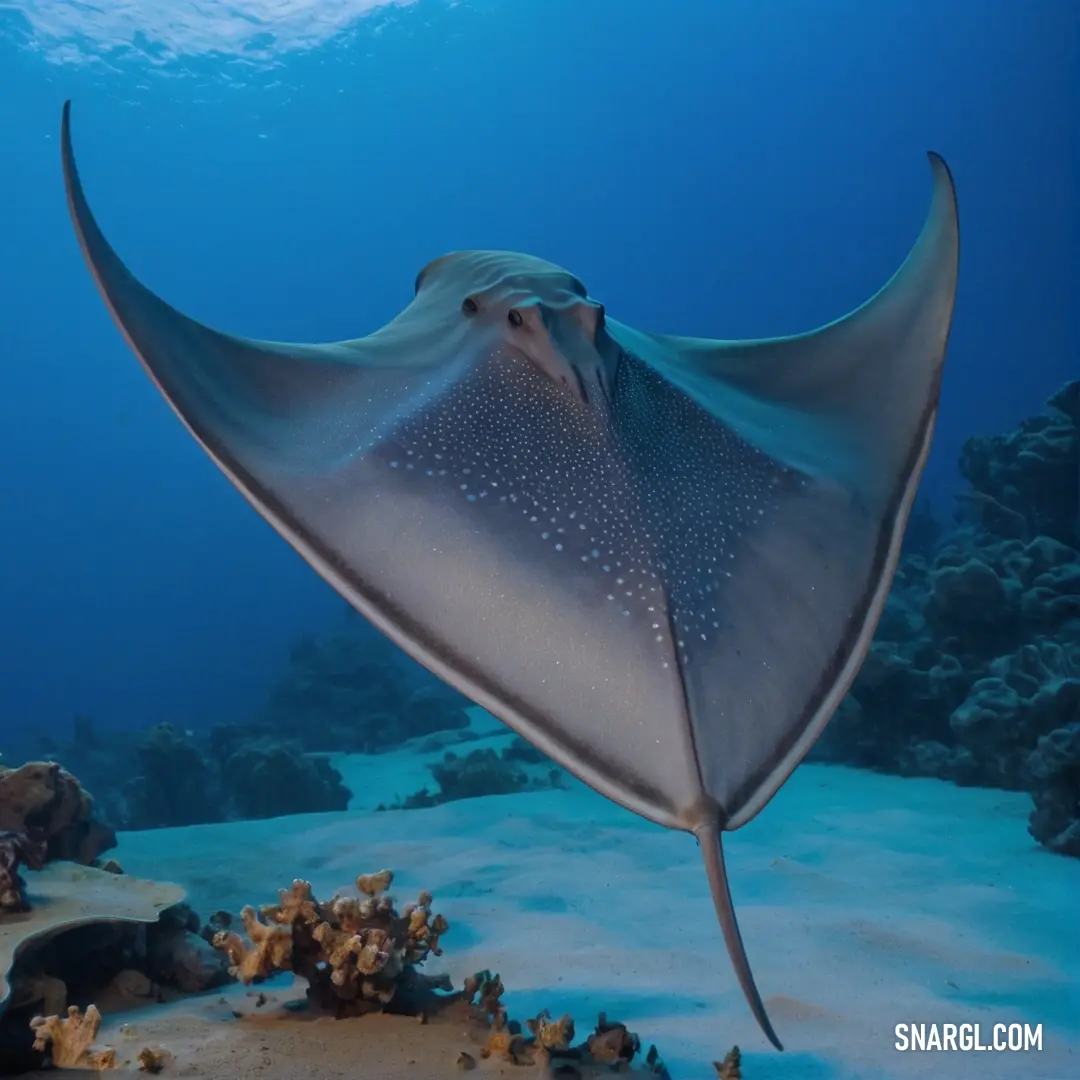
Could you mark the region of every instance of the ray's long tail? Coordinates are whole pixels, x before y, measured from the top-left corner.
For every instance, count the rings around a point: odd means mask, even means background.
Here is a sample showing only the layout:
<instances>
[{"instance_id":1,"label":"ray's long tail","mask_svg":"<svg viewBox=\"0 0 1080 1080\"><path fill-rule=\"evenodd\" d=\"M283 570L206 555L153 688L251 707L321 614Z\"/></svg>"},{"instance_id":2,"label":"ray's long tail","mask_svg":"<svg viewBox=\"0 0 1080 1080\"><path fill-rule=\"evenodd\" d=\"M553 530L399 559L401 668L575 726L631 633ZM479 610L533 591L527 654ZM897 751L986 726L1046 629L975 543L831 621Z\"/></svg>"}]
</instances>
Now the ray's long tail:
<instances>
[{"instance_id":1,"label":"ray's long tail","mask_svg":"<svg viewBox=\"0 0 1080 1080\"><path fill-rule=\"evenodd\" d=\"M729 888L721 840L722 834L718 825L712 824L699 829L696 834L700 845L712 897L727 948L740 985L752 1012L763 1032L778 1051L784 1049L771 1024L755 982L740 932Z\"/></svg>"}]
</instances>

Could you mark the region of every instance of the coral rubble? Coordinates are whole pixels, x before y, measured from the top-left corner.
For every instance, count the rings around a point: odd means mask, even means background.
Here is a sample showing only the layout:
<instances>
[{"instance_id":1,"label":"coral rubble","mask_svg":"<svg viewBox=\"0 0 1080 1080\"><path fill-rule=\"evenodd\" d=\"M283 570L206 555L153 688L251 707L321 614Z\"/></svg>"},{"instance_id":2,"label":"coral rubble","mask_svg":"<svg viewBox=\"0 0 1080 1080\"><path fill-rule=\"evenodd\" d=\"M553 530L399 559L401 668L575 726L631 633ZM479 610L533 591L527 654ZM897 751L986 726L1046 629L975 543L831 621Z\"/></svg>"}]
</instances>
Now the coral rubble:
<instances>
[{"instance_id":1,"label":"coral rubble","mask_svg":"<svg viewBox=\"0 0 1080 1080\"><path fill-rule=\"evenodd\" d=\"M139 1071L155 1074L161 1073L164 1069L167 1061L167 1053L157 1048L145 1047L139 1051L136 1060Z\"/></svg>"},{"instance_id":2,"label":"coral rubble","mask_svg":"<svg viewBox=\"0 0 1080 1080\"><path fill-rule=\"evenodd\" d=\"M527 1036L519 1023L510 1019L501 1001L504 990L500 977L485 971L466 978L464 990L455 1003L467 1005L468 1019L482 1019L488 1028L480 1053L481 1058L494 1058L513 1065L545 1067L553 1076L582 1077L583 1070L625 1073L641 1052L640 1039L623 1024L609 1021L605 1013L601 1013L594 1030L583 1042L575 1044L575 1023L568 1013L556 1020L545 1010L526 1022ZM638 1071L670 1080L669 1074L654 1046L643 1057Z\"/></svg>"},{"instance_id":3,"label":"coral rubble","mask_svg":"<svg viewBox=\"0 0 1080 1080\"><path fill-rule=\"evenodd\" d=\"M960 469L969 484L955 527L943 533L930 550L903 556L873 644L851 690L814 751L814 757L909 775L935 776L962 784L1030 791L1035 803L1029 831L1054 852L1080 855L1080 768L1077 729L1080 724L1080 382L1073 382L1051 397L1045 412L1027 418L1009 435L970 438L961 452Z\"/></svg>"}]
</instances>

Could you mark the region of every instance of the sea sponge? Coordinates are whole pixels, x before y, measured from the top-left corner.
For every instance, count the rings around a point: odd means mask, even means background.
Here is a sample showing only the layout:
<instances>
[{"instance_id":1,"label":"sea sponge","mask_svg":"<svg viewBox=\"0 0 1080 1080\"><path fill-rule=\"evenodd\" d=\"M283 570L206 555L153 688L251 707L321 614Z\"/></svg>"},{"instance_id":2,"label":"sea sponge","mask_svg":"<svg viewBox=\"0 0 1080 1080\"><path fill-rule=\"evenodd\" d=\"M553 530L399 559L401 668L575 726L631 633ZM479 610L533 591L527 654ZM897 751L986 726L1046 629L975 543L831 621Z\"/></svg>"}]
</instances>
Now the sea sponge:
<instances>
[{"instance_id":1,"label":"sea sponge","mask_svg":"<svg viewBox=\"0 0 1080 1080\"><path fill-rule=\"evenodd\" d=\"M101 1016L97 1007L91 1004L82 1015L76 1006L69 1007L63 1020L59 1015L33 1017L29 1025L35 1034L34 1048L40 1052L48 1052L54 1067L98 1071L116 1067L116 1050L110 1047L94 1048L94 1044L101 1022Z\"/></svg>"}]
</instances>

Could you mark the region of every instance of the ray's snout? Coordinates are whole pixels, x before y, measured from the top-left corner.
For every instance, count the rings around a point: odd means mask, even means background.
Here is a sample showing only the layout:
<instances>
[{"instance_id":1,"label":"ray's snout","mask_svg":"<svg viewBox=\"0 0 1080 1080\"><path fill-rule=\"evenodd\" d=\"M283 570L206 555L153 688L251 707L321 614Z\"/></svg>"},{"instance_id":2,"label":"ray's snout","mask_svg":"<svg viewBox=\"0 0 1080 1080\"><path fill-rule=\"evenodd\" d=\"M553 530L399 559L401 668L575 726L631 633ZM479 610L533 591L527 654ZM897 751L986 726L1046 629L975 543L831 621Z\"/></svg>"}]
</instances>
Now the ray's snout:
<instances>
[{"instance_id":1,"label":"ray's snout","mask_svg":"<svg viewBox=\"0 0 1080 1080\"><path fill-rule=\"evenodd\" d=\"M435 289L459 260L470 258L477 263L477 283L459 302L463 317L493 331L507 350L526 360L536 370L585 407L597 401L610 401L615 364L606 357L618 358L619 352L605 332L605 307L590 297L580 280L555 266L533 259L537 267L529 272L505 273L505 257L499 253L453 253L429 264L417 278L417 291Z\"/></svg>"},{"instance_id":2,"label":"ray's snout","mask_svg":"<svg viewBox=\"0 0 1080 1080\"><path fill-rule=\"evenodd\" d=\"M599 401L610 402L615 366L604 357L602 330L604 314L602 306L591 301L579 301L572 304L557 306L535 301L510 307L507 322L507 341L539 370L584 406Z\"/></svg>"}]
</instances>

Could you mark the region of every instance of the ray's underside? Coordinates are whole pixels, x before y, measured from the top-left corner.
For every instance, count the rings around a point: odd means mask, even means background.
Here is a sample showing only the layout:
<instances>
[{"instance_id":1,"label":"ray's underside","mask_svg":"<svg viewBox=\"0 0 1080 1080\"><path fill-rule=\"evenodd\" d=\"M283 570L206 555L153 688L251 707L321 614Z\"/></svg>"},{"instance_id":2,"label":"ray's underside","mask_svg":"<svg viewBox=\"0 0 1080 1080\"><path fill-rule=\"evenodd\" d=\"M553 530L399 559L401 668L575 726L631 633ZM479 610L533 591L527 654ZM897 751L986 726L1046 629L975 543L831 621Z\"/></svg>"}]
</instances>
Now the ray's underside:
<instances>
[{"instance_id":1,"label":"ray's underside","mask_svg":"<svg viewBox=\"0 0 1080 1080\"><path fill-rule=\"evenodd\" d=\"M732 343L649 333L610 319L575 276L538 258L506 252L456 252L433 261L417 278L415 295L394 320L365 338L316 346L260 342L219 333L182 315L140 284L105 240L86 202L71 148L69 108L64 108L62 148L69 207L80 244L106 305L142 365L187 429L253 506L334 588L402 648L607 797L663 825L695 832L702 846L712 895L740 983L764 1032L779 1047L747 962L727 885L719 834L744 824L766 804L820 733L863 659L895 568L900 540L931 438L955 292L959 245L955 197L948 169L932 154L933 200L920 238L896 276L862 308L808 335Z\"/></svg>"}]
</instances>

